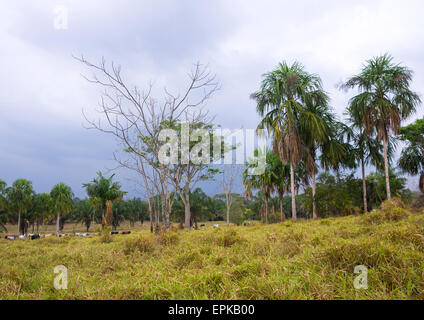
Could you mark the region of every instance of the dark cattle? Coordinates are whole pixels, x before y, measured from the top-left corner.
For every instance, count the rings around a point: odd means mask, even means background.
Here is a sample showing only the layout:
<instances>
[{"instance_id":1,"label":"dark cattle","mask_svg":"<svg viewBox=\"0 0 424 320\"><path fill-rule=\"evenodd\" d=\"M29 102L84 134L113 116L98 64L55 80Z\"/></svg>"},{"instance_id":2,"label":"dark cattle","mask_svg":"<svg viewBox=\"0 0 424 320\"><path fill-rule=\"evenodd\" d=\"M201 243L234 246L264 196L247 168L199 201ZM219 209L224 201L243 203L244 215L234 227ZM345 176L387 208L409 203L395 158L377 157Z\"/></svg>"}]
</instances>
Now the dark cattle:
<instances>
[{"instance_id":1,"label":"dark cattle","mask_svg":"<svg viewBox=\"0 0 424 320\"><path fill-rule=\"evenodd\" d=\"M200 227L205 227L205 224L201 224Z\"/></svg>"},{"instance_id":2,"label":"dark cattle","mask_svg":"<svg viewBox=\"0 0 424 320\"><path fill-rule=\"evenodd\" d=\"M119 232L113 231L112 230L111 235L115 235L119 234Z\"/></svg>"},{"instance_id":3,"label":"dark cattle","mask_svg":"<svg viewBox=\"0 0 424 320\"><path fill-rule=\"evenodd\" d=\"M124 231L120 234L127 235L131 233L131 231Z\"/></svg>"},{"instance_id":4,"label":"dark cattle","mask_svg":"<svg viewBox=\"0 0 424 320\"><path fill-rule=\"evenodd\" d=\"M33 234L35 235L31 235L31 240L33 240L41 238L39 234Z\"/></svg>"}]
</instances>

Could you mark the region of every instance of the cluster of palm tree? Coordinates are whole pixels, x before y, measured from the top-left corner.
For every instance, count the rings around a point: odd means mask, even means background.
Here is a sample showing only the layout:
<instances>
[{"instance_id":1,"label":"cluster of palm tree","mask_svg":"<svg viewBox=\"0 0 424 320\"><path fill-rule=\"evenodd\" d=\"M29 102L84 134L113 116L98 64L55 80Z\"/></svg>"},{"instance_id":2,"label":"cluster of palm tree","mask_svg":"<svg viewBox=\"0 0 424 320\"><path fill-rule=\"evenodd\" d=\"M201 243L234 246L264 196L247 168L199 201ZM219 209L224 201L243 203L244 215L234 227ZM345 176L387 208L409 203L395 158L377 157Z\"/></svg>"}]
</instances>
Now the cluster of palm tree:
<instances>
[{"instance_id":1,"label":"cluster of palm tree","mask_svg":"<svg viewBox=\"0 0 424 320\"><path fill-rule=\"evenodd\" d=\"M353 169L361 165L362 169L364 210L368 211L365 180L365 166L371 164L379 169L384 168L386 180L386 189L387 199L391 199L389 172L389 164L395 146L391 137L399 133L402 121L414 113L420 102L418 95L410 89L412 71L406 67L393 63L393 58L387 54L367 61L359 74L348 79L340 88L346 89L357 88L359 93L350 100L346 110L347 125L338 120L329 104L330 98L323 89L320 77L315 74L308 73L300 63L296 62L289 66L286 62L280 63L276 69L264 75L260 89L250 96L257 102L257 111L262 119L257 129L266 129L273 142L273 151L256 150L256 157L260 151L267 154L266 172L260 176L249 176L249 164L247 164L243 179L247 194L251 195L253 189L261 190L265 196L266 220L268 215L267 202L273 192L277 192L282 198L285 192L291 192L292 219L296 221L296 186L311 184L312 192L312 217L317 218L316 199L316 175L320 168L327 171L343 168ZM413 173L417 171L409 167L409 172ZM276 161L275 156L279 157L280 163ZM408 160L404 160L406 170ZM412 149L417 144L411 144Z\"/></svg>"},{"instance_id":2,"label":"cluster of palm tree","mask_svg":"<svg viewBox=\"0 0 424 320\"><path fill-rule=\"evenodd\" d=\"M56 232L59 233L59 223L61 215L69 213L72 209L72 202L73 194L70 187L63 183L59 183L54 186L50 193L46 193L36 194L33 188L31 181L24 179L18 179L8 188L5 182L0 179L0 202L1 208L0 212L1 220L0 218L2 228L6 230L5 222L16 222L18 231L21 235L27 233L28 225L37 225L37 229L43 219L49 219L56 214Z\"/></svg>"},{"instance_id":3,"label":"cluster of palm tree","mask_svg":"<svg viewBox=\"0 0 424 320\"><path fill-rule=\"evenodd\" d=\"M82 200L75 198L71 188L64 183L57 183L49 193L36 194L31 181L24 179L17 179L9 188L4 181L0 179L0 228L7 231L6 223L17 224L18 233L27 234L28 227L32 225L33 230L46 223L51 223L56 219L56 235L62 230L65 222L68 219L78 223L84 223L88 231L93 220L101 223L103 228L107 226L117 227L121 221L128 220L132 224L139 220L143 222L147 213L147 204L139 199L134 199L123 201L124 194L119 183L113 181L113 175L107 179L99 172L97 177L89 183L83 185L86 189L89 198Z\"/></svg>"}]
</instances>

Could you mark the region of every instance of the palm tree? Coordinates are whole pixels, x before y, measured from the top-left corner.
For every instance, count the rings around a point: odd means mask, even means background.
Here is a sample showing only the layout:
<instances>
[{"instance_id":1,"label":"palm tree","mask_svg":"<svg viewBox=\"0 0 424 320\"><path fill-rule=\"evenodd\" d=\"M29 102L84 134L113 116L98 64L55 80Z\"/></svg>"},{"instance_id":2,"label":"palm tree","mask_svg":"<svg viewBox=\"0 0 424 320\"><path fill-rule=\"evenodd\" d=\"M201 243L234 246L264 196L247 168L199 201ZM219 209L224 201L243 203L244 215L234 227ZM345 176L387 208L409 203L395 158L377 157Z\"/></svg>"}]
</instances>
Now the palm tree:
<instances>
[{"instance_id":1,"label":"palm tree","mask_svg":"<svg viewBox=\"0 0 424 320\"><path fill-rule=\"evenodd\" d=\"M359 75L354 76L341 86L347 89L357 87L360 93L350 100L349 106L355 113L359 114L368 135L372 135L375 129L377 135L377 139L383 142L383 151L386 186L387 200L391 199L389 172L388 146L390 142L390 136L392 132L395 136L399 133L401 122L415 112L417 105L421 102L419 96L414 92L410 90L410 83L412 79L413 72L406 67L393 63L393 59L390 55L386 54L367 61L367 63L362 69Z\"/></svg>"},{"instance_id":2,"label":"palm tree","mask_svg":"<svg viewBox=\"0 0 424 320\"><path fill-rule=\"evenodd\" d=\"M12 186L7 189L7 195L10 209L18 214L18 233L22 234L21 220L21 216L23 212L27 211L31 206L34 193L33 187L31 182L25 179L17 179L12 185Z\"/></svg>"},{"instance_id":3,"label":"palm tree","mask_svg":"<svg viewBox=\"0 0 424 320\"><path fill-rule=\"evenodd\" d=\"M349 168L357 168L358 161L360 163L362 176L363 200L364 212L368 212L366 179L365 170L365 166L371 164L377 167L377 169L382 169L384 166L384 159L382 155L383 148L375 136L375 131L372 135L367 134L363 123L360 114L356 113L357 110L348 107L346 113L348 117L347 121L348 125L343 126L341 134L345 136L347 141L351 144L351 146L347 161L350 162ZM388 157L391 159L393 147L389 146Z\"/></svg>"},{"instance_id":4,"label":"palm tree","mask_svg":"<svg viewBox=\"0 0 424 320\"><path fill-rule=\"evenodd\" d=\"M290 181L290 165L284 165L278 155L273 154L270 158L270 163L272 175L271 177L274 190L277 192L279 198L280 214L280 219L282 223L284 221L283 202L284 194L289 191Z\"/></svg>"},{"instance_id":5,"label":"palm tree","mask_svg":"<svg viewBox=\"0 0 424 320\"><path fill-rule=\"evenodd\" d=\"M408 126L400 129L400 140L407 142L407 146L402 152L401 156L398 163L399 167L405 172L411 175L415 175L420 174L419 185L420 190L424 193L424 119L418 119L415 123Z\"/></svg>"},{"instance_id":6,"label":"palm tree","mask_svg":"<svg viewBox=\"0 0 424 320\"><path fill-rule=\"evenodd\" d=\"M114 201L121 200L126 192L121 191L121 186L119 182L113 182L114 174L108 178L104 177L101 172L98 172L98 177L94 179L90 183L82 184L85 189L92 202L92 205L100 210L102 214L102 226L107 226L112 224L113 216L112 206Z\"/></svg>"},{"instance_id":7,"label":"palm tree","mask_svg":"<svg viewBox=\"0 0 424 320\"><path fill-rule=\"evenodd\" d=\"M56 235L60 234L59 233L60 227L60 222L61 216L68 213L72 210L73 206L73 200L72 202L73 194L71 188L64 183L58 183L51 189L50 195L52 199L54 211L57 213L56 226Z\"/></svg>"},{"instance_id":8,"label":"palm tree","mask_svg":"<svg viewBox=\"0 0 424 320\"><path fill-rule=\"evenodd\" d=\"M292 219L296 221L295 182L295 169L298 164L305 156L305 144L302 138L302 132L309 132L315 141L325 141L327 138L327 134L324 121L314 113L307 110L307 105L314 105L321 106L326 105L328 101L328 97L322 88L321 80L318 75L307 73L302 65L296 62L289 66L286 62L282 62L275 70L264 75L260 90L250 96L257 102L257 111L263 119L257 128L266 128L274 137L274 150L278 152L283 163L290 165L291 196L292 198Z\"/></svg>"},{"instance_id":9,"label":"palm tree","mask_svg":"<svg viewBox=\"0 0 424 320\"><path fill-rule=\"evenodd\" d=\"M89 229L93 220L94 220L95 214L95 210L91 203L89 199L80 200L78 199L74 199L74 204L73 217L75 221L84 224L86 228L86 232L89 232Z\"/></svg>"},{"instance_id":10,"label":"palm tree","mask_svg":"<svg viewBox=\"0 0 424 320\"><path fill-rule=\"evenodd\" d=\"M275 173L271 170L270 161L273 155L274 154L270 151L265 150L266 157L266 161L265 170L263 174L259 175L250 175L251 169L255 167L256 164L250 161L247 162L246 167L243 173L242 179L246 190L246 196L251 199L253 195L253 190L258 189L262 191L264 195L265 213L265 223L268 224L269 222L268 218L269 216L268 202L271 196L273 189L273 181L275 181ZM258 149L254 149L254 157L259 158L261 153L264 152Z\"/></svg>"},{"instance_id":11,"label":"palm tree","mask_svg":"<svg viewBox=\"0 0 424 320\"><path fill-rule=\"evenodd\" d=\"M34 196L33 215L33 222L36 223L37 227L37 233L39 229L40 222L43 222L44 218L49 217L53 210L54 210L53 205L53 200L50 194L48 193L40 193L42 194L37 194Z\"/></svg>"}]
</instances>

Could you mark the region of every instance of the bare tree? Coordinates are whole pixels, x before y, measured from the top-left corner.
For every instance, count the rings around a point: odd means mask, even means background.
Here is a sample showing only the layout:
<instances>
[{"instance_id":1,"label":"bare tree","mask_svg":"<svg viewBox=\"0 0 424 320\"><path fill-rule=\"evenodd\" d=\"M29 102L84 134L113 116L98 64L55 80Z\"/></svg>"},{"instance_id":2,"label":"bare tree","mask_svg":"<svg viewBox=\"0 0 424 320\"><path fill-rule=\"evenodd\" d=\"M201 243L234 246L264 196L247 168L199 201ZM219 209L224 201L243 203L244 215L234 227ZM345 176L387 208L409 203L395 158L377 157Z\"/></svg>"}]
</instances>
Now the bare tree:
<instances>
[{"instance_id":1,"label":"bare tree","mask_svg":"<svg viewBox=\"0 0 424 320\"><path fill-rule=\"evenodd\" d=\"M159 220L161 216L165 229L169 229L170 223L169 218L173 202L173 196L170 189L171 166L161 163L159 157L159 152L163 143L159 138L161 130L165 128L167 123L180 120L192 114L200 114L205 104L218 89L219 85L206 66L196 63L192 71L188 74L189 82L186 88L182 94L173 94L165 88L162 103L152 96L152 83L148 86L147 90L142 90L137 87L126 82L121 73L121 67L113 63L107 64L104 58L99 64L93 64L81 56L78 60L92 71L91 77L84 77L88 81L103 88L98 111L101 116L96 120L89 120L83 112L88 125L87 129L94 129L114 136L125 152L114 152L114 158L120 167L128 168L140 174L147 194L150 217L154 220L156 233L160 228Z\"/></svg>"},{"instance_id":2,"label":"bare tree","mask_svg":"<svg viewBox=\"0 0 424 320\"><path fill-rule=\"evenodd\" d=\"M230 224L230 211L232 203L233 198L233 194L234 184L236 178L241 175L241 170L240 166L235 164L230 164L232 165L225 165L225 167L222 173L222 185L224 190L226 201L226 212L227 226L231 225Z\"/></svg>"}]
</instances>

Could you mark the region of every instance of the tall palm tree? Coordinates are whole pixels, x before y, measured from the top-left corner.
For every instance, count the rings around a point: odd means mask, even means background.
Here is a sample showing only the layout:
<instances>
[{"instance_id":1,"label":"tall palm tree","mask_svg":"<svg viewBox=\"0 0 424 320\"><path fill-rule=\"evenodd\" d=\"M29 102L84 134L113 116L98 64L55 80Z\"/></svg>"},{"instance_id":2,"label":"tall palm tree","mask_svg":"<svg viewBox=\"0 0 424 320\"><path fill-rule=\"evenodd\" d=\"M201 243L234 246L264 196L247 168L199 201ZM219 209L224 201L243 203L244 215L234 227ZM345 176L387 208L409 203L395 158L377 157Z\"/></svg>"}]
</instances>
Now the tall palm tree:
<instances>
[{"instance_id":1,"label":"tall palm tree","mask_svg":"<svg viewBox=\"0 0 424 320\"><path fill-rule=\"evenodd\" d=\"M278 153L283 163L290 165L290 173L292 205L292 219L296 221L295 182L295 168L305 155L305 145L302 139L302 132L308 131L316 139L321 141L325 140L327 135L324 121L315 114L306 109L306 105L325 105L328 101L328 97L323 90L320 77L317 75L307 73L304 68L300 63L296 62L290 66L285 62L281 62L275 70L265 74L259 91L255 92L251 96L257 103L257 111L263 119L257 128L266 128L274 137L274 148Z\"/></svg>"},{"instance_id":2,"label":"tall palm tree","mask_svg":"<svg viewBox=\"0 0 424 320\"><path fill-rule=\"evenodd\" d=\"M56 235L60 234L59 233L60 227L60 222L61 216L68 213L72 210L73 206L73 200L72 202L73 194L71 188L64 183L58 183L51 189L50 195L52 199L53 207L57 215L56 220Z\"/></svg>"},{"instance_id":3,"label":"tall palm tree","mask_svg":"<svg viewBox=\"0 0 424 320\"><path fill-rule=\"evenodd\" d=\"M31 207L34 191L32 186L32 182L25 179L18 179L12 184L13 185L6 190L8 199L9 209L18 214L18 232L20 235L23 231L21 225L21 217L22 213L26 211Z\"/></svg>"},{"instance_id":4,"label":"tall palm tree","mask_svg":"<svg viewBox=\"0 0 424 320\"><path fill-rule=\"evenodd\" d=\"M321 122L321 128L322 134L317 134L315 128L307 128L309 117L304 118L305 123L302 127L304 128L301 133L305 146L305 151L304 160L306 172L311 177L312 191L312 213L313 219L317 219L316 192L316 175L318 171L318 153L320 153L321 164L326 170L333 169L337 170L345 155L346 151L345 144L338 138L338 126L341 124L336 120L336 116L330 108L328 104L328 98L320 100L319 104L315 103L310 103L306 104L305 111L301 116L312 114Z\"/></svg>"},{"instance_id":5,"label":"tall palm tree","mask_svg":"<svg viewBox=\"0 0 424 320\"><path fill-rule=\"evenodd\" d=\"M360 115L367 134L371 135L375 130L377 134L377 139L383 143L383 154L386 183L387 199L391 199L389 172L388 148L391 133L397 135L401 125L401 121L407 118L415 112L417 106L421 102L419 96L414 92L410 90L410 85L413 73L409 68L393 63L393 59L390 55L386 54L367 61L359 74L350 78L342 87L346 88L352 88L357 87L360 93L351 99L349 103L349 107Z\"/></svg>"},{"instance_id":6,"label":"tall palm tree","mask_svg":"<svg viewBox=\"0 0 424 320\"><path fill-rule=\"evenodd\" d=\"M363 200L364 212L368 212L366 179L365 170L365 166L371 164L375 166L378 170L384 168L383 148L375 136L375 131L372 135L367 133L362 120L361 115L357 113L357 110L348 107L346 111L348 125L343 126L341 134L345 136L347 141L351 144L349 155L350 167L353 168L357 168L359 162L361 167L363 195ZM388 153L389 159L391 159L393 147L389 147Z\"/></svg>"},{"instance_id":7,"label":"tall palm tree","mask_svg":"<svg viewBox=\"0 0 424 320\"><path fill-rule=\"evenodd\" d=\"M121 191L121 186L119 182L113 182L114 174L108 178L104 177L101 172L98 172L98 177L94 179L90 183L82 184L85 189L92 202L93 206L97 207L101 211L102 215L102 223L103 227L106 226L111 225L113 219L113 215L112 206L114 201L121 200L126 192Z\"/></svg>"},{"instance_id":8,"label":"tall palm tree","mask_svg":"<svg viewBox=\"0 0 424 320\"><path fill-rule=\"evenodd\" d=\"M409 174L414 175L420 174L419 185L420 190L424 193L424 119L419 119L414 123L406 127L401 128L400 133L400 140L407 142L407 146L402 152L401 156L398 163L399 167L405 172Z\"/></svg>"}]
</instances>

